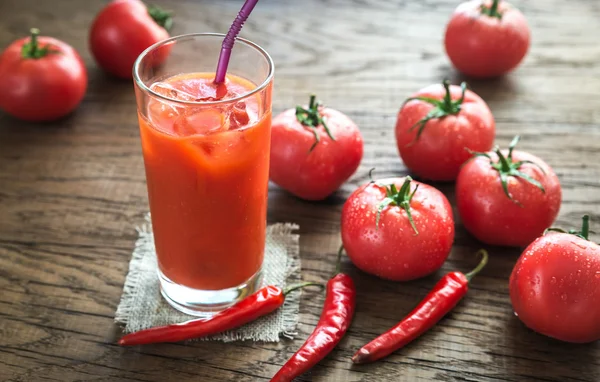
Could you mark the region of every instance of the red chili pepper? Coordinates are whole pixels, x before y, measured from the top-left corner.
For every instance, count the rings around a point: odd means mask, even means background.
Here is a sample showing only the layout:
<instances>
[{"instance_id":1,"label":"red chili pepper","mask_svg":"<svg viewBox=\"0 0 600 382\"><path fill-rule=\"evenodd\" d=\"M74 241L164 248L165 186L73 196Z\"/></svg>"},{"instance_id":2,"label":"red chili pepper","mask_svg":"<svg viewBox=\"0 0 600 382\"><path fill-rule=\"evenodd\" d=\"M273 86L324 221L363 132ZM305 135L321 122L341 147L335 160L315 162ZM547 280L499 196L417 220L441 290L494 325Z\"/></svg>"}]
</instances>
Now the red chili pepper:
<instances>
[{"instance_id":1,"label":"red chili pepper","mask_svg":"<svg viewBox=\"0 0 600 382\"><path fill-rule=\"evenodd\" d=\"M344 336L352 320L355 308L355 302L356 290L352 279L347 275L339 272L341 254L344 247L339 250L336 275L329 280L327 284L326 298L320 318L313 332L302 346L283 366L271 380L271 382L278 382L291 381L296 377L306 372L330 353Z\"/></svg>"},{"instance_id":2,"label":"red chili pepper","mask_svg":"<svg viewBox=\"0 0 600 382\"><path fill-rule=\"evenodd\" d=\"M406 317L394 327L364 346L352 357L352 361L357 364L372 362L385 357L406 345L434 326L441 318L454 308L459 301L464 297L468 290L468 283L487 263L488 255L485 250L479 250L482 258L478 266L466 275L460 272L451 272L447 274L435 285L433 289L419 305Z\"/></svg>"},{"instance_id":3,"label":"red chili pepper","mask_svg":"<svg viewBox=\"0 0 600 382\"><path fill-rule=\"evenodd\" d=\"M307 282L288 287L284 290L276 286L266 286L247 298L207 319L196 319L181 323L147 329L126 335L118 341L119 345L126 346L165 342L176 342L215 334L238 327L255 320L272 312L282 306L286 295L292 291L307 286L314 285L323 286L318 283Z\"/></svg>"}]
</instances>

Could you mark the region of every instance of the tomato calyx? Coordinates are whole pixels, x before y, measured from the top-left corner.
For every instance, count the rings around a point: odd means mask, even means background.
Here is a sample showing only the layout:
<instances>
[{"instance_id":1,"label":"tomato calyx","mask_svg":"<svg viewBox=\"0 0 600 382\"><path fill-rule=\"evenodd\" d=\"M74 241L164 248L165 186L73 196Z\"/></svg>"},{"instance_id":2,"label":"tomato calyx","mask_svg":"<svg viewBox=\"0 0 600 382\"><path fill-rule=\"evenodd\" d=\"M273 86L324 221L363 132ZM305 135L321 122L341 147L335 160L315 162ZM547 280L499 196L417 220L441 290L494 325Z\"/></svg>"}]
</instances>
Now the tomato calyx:
<instances>
[{"instance_id":1,"label":"tomato calyx","mask_svg":"<svg viewBox=\"0 0 600 382\"><path fill-rule=\"evenodd\" d=\"M54 49L48 44L40 46L38 42L38 37L40 33L40 30L36 28L31 28L30 31L31 36L30 41L26 43L22 46L21 53L22 58L27 59L39 59L44 57L49 54L53 54L60 53L59 51Z\"/></svg>"},{"instance_id":2,"label":"tomato calyx","mask_svg":"<svg viewBox=\"0 0 600 382\"><path fill-rule=\"evenodd\" d=\"M161 8L157 6L152 5L147 7L147 12L155 22L166 30L169 31L173 25L172 12L166 11Z\"/></svg>"},{"instance_id":3,"label":"tomato calyx","mask_svg":"<svg viewBox=\"0 0 600 382\"><path fill-rule=\"evenodd\" d=\"M377 184L377 185L384 188L386 192L386 197L377 205L376 226L377 230L379 226L379 222L383 209L388 206L398 206L406 211L409 222L415 233L417 236L419 233L412 217L410 203L418 189L419 185L416 186L412 193L410 191L410 185L412 178L408 175L405 179L399 191L394 183L387 185Z\"/></svg>"},{"instance_id":4,"label":"tomato calyx","mask_svg":"<svg viewBox=\"0 0 600 382\"><path fill-rule=\"evenodd\" d=\"M450 86L450 82L447 80L443 80L443 85L446 91L444 98L440 100L434 98L418 96L409 98L404 102L403 107L410 101L417 100L428 103L435 107L429 111L426 116L425 116L407 130L410 132L417 128L418 128L417 133L413 141L409 145L413 144L418 140L425 128L428 121L435 119L440 119L450 115L456 115L460 112L463 101L464 101L467 85L464 81L461 84L462 93L461 98L455 101L451 99Z\"/></svg>"},{"instance_id":5,"label":"tomato calyx","mask_svg":"<svg viewBox=\"0 0 600 382\"><path fill-rule=\"evenodd\" d=\"M498 8L499 4L499 0L493 0L492 4L488 7L484 4L481 5L480 9L481 13L490 17L494 17L499 19L501 20L503 15L499 12Z\"/></svg>"},{"instance_id":6,"label":"tomato calyx","mask_svg":"<svg viewBox=\"0 0 600 382\"><path fill-rule=\"evenodd\" d=\"M498 161L494 162L488 153L475 152L472 154L476 157L481 156L489 159L491 167L499 173L502 187L504 192L509 199L518 204L521 205L518 201L514 200L508 189L508 180L510 176L520 178L540 189L545 194L545 189L541 183L527 174L520 171L520 167L524 164L530 164L536 166L545 175L546 173L540 165L530 160L517 161L515 162L512 157L513 151L520 139L519 135L514 137L509 146L508 154L505 158L497 145L494 149L494 151L498 157Z\"/></svg>"},{"instance_id":7,"label":"tomato calyx","mask_svg":"<svg viewBox=\"0 0 600 382\"><path fill-rule=\"evenodd\" d=\"M318 125L322 125L330 139L335 141L335 139L328 127L323 117L320 112L320 108L322 107L322 103L316 99L316 95L312 94L310 97L308 109L306 109L301 106L296 106L296 110L295 114L298 121L303 125L311 128L315 138L315 141L309 150L310 153L320 141L320 136L317 130Z\"/></svg>"},{"instance_id":8,"label":"tomato calyx","mask_svg":"<svg viewBox=\"0 0 600 382\"><path fill-rule=\"evenodd\" d=\"M582 227L580 231L573 229L566 231L560 228L547 228L544 233L545 234L548 232L557 232L571 234L583 239L589 241L589 233L591 232L589 228L589 223L590 217L586 213L582 218Z\"/></svg>"},{"instance_id":9,"label":"tomato calyx","mask_svg":"<svg viewBox=\"0 0 600 382\"><path fill-rule=\"evenodd\" d=\"M472 278L480 272L486 265L488 261L489 256L487 251L483 249L480 249L477 253L477 255L482 258L481 259L478 265L474 269L469 272L465 274L464 274L468 281L470 282Z\"/></svg>"}]
</instances>

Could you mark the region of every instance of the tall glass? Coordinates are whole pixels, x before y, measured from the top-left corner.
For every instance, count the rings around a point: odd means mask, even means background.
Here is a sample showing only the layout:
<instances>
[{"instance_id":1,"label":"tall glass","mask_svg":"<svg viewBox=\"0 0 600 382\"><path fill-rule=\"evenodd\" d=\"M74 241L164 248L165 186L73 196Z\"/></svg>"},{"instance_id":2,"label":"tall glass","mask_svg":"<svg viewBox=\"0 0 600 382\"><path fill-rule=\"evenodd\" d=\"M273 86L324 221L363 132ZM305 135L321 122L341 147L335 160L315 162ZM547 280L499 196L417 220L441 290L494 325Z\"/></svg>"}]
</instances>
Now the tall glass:
<instances>
[{"instance_id":1,"label":"tall glass","mask_svg":"<svg viewBox=\"0 0 600 382\"><path fill-rule=\"evenodd\" d=\"M140 55L134 66L134 81L149 200L158 264L158 276L163 296L175 308L186 313L200 316L209 315L234 303L255 291L260 284L265 240L271 121L273 65L271 58L262 48L247 40L237 39L232 53L225 87L212 84L224 34L191 34L171 38L153 45Z\"/></svg>"}]
</instances>

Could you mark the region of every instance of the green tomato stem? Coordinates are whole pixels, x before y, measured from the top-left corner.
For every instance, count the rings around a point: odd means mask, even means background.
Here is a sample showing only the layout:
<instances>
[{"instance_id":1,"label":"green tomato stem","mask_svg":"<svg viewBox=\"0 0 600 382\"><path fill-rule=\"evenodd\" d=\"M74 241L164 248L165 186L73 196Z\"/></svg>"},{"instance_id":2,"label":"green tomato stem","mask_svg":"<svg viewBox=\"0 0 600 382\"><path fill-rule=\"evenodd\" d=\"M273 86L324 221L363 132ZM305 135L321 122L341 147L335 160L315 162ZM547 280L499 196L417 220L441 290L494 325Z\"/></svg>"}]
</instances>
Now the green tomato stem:
<instances>
[{"instance_id":1,"label":"green tomato stem","mask_svg":"<svg viewBox=\"0 0 600 382\"><path fill-rule=\"evenodd\" d=\"M38 37L40 33L40 30L36 28L30 28L30 40L23 45L21 51L21 56L26 59L38 59L43 57L49 53L48 47L39 47Z\"/></svg>"},{"instance_id":2,"label":"green tomato stem","mask_svg":"<svg viewBox=\"0 0 600 382\"><path fill-rule=\"evenodd\" d=\"M441 119L449 115L456 115L460 113L462 105L464 101L467 85L464 81L461 84L462 94L460 99L453 101L451 97L450 85L450 81L444 80L442 84L445 90L445 94L442 100L429 97L411 97L405 100L403 107L408 101L417 100L428 103L434 107L421 119L416 123L410 127L409 132L417 128L417 133L413 141L408 145L413 145L418 140L425 128L427 123L431 120L437 119Z\"/></svg>"},{"instance_id":3,"label":"green tomato stem","mask_svg":"<svg viewBox=\"0 0 600 382\"><path fill-rule=\"evenodd\" d=\"M30 31L31 37L29 51L30 49L30 55L33 56L38 49L38 40L37 40L40 33L40 30L37 28L31 28Z\"/></svg>"},{"instance_id":4,"label":"green tomato stem","mask_svg":"<svg viewBox=\"0 0 600 382\"><path fill-rule=\"evenodd\" d=\"M587 214L583 216L582 221L583 219L582 226L581 235L584 239L589 240L589 222L590 218Z\"/></svg>"},{"instance_id":5,"label":"green tomato stem","mask_svg":"<svg viewBox=\"0 0 600 382\"><path fill-rule=\"evenodd\" d=\"M493 0L492 4L489 8L483 4L481 6L481 13L488 16L493 17L500 19L502 19L502 15L499 11L498 9L499 5L499 0Z\"/></svg>"},{"instance_id":6,"label":"green tomato stem","mask_svg":"<svg viewBox=\"0 0 600 382\"><path fill-rule=\"evenodd\" d=\"M544 235L548 232L558 232L567 234L571 234L581 238L585 240L589 240L589 232L590 234L589 225L590 216L586 214L582 218L582 227L580 232L574 229L570 229L569 231L565 231L564 229L552 227L545 230Z\"/></svg>"},{"instance_id":7,"label":"green tomato stem","mask_svg":"<svg viewBox=\"0 0 600 382\"><path fill-rule=\"evenodd\" d=\"M517 177L535 186L545 193L545 189L540 182L524 172L520 171L521 166L525 164L530 164L536 166L545 176L547 172L538 164L532 161L526 160L514 162L513 157L513 151L520 139L518 135L514 137L509 146L508 155L504 156L498 146L494 150L498 158L498 162L494 162L488 153L474 152L474 156L484 157L488 159L492 168L498 172L502 188L507 197L518 205L522 206L518 201L514 200L508 189L508 181L510 177Z\"/></svg>"},{"instance_id":8,"label":"green tomato stem","mask_svg":"<svg viewBox=\"0 0 600 382\"><path fill-rule=\"evenodd\" d=\"M320 136L317 129L319 125L323 126L326 133L333 142L335 138L328 127L324 117L320 113L321 102L316 99L316 95L312 94L311 93L309 101L308 110L301 106L296 106L296 113L295 111L296 118L301 124L311 129L314 136L315 140L309 151L310 153L320 141Z\"/></svg>"},{"instance_id":9,"label":"green tomato stem","mask_svg":"<svg viewBox=\"0 0 600 382\"><path fill-rule=\"evenodd\" d=\"M166 30L169 31L173 25L172 12L168 12L157 6L152 5L147 7L147 12L155 22Z\"/></svg>"},{"instance_id":10,"label":"green tomato stem","mask_svg":"<svg viewBox=\"0 0 600 382\"><path fill-rule=\"evenodd\" d=\"M416 235L420 234L419 233L413 219L411 209L410 203L418 189L419 185L416 186L412 193L410 191L412 178L408 175L405 179L399 191L395 184L385 185L379 185L385 188L386 196L377 206L376 225L376 229L378 229L381 215L384 208L391 205L399 207L405 210L408 220Z\"/></svg>"}]
</instances>

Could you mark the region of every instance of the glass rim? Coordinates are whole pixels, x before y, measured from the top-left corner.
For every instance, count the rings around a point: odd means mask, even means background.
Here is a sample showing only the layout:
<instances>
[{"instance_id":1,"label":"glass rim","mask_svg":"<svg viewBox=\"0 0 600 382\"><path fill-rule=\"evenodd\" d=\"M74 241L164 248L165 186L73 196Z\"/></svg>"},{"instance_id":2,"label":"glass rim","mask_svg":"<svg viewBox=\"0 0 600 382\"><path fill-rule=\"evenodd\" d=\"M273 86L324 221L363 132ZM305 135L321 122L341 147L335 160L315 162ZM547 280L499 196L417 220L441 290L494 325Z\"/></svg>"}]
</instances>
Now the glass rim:
<instances>
[{"instance_id":1,"label":"glass rim","mask_svg":"<svg viewBox=\"0 0 600 382\"><path fill-rule=\"evenodd\" d=\"M259 85L247 92L239 95L233 98L229 98L224 100L210 101L187 101L174 99L156 92L146 85L139 75L139 68L142 61L150 52L164 45L184 38L197 37L220 37L224 38L226 34L208 32L210 33L192 33L174 36L156 43L147 48L137 57L133 67L133 76L135 84L145 92L149 93L153 96L162 100L187 105L203 106L220 105L237 102L253 95L265 89L272 80L274 73L274 63L270 55L259 45L247 39L236 37L235 41L240 42L258 51L266 60L269 66L269 71L264 81Z\"/></svg>"}]
</instances>

